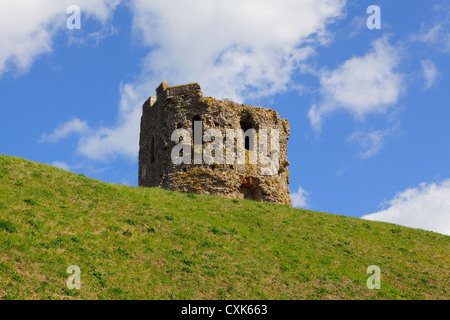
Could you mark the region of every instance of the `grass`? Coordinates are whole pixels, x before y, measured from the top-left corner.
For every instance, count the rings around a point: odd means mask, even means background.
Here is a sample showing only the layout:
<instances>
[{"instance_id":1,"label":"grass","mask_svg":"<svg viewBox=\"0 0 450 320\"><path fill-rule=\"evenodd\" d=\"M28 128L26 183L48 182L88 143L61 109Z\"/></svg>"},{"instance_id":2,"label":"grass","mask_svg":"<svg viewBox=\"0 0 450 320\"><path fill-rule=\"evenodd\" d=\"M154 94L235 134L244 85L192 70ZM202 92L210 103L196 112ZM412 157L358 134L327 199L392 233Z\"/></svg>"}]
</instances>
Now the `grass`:
<instances>
[{"instance_id":1,"label":"grass","mask_svg":"<svg viewBox=\"0 0 450 320\"><path fill-rule=\"evenodd\" d=\"M249 201L179 193L157 188L138 188L104 183L49 166L8 156L0 156L0 299L449 299L449 257L450 237L426 231L354 218ZM381 268L381 290L370 290L366 287L367 269L372 264ZM69 276L66 272L70 265L77 265L81 270L81 290L69 290L65 284Z\"/></svg>"}]
</instances>

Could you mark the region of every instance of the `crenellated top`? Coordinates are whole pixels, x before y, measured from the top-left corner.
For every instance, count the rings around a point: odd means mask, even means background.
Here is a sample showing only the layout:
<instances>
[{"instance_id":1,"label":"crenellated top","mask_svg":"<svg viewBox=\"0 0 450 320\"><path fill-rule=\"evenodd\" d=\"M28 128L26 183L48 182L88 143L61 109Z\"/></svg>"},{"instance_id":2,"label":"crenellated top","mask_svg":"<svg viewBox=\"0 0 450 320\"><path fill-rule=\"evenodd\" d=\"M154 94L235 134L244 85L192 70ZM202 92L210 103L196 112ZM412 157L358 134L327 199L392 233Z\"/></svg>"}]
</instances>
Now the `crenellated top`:
<instances>
[{"instance_id":1,"label":"crenellated top","mask_svg":"<svg viewBox=\"0 0 450 320\"><path fill-rule=\"evenodd\" d=\"M202 93L200 85L197 83L193 83L182 85L174 86L170 87L167 81L163 81L160 85L156 90L156 95L157 93L156 100L162 100L174 96L186 97L191 96L198 96L202 97Z\"/></svg>"},{"instance_id":2,"label":"crenellated top","mask_svg":"<svg viewBox=\"0 0 450 320\"><path fill-rule=\"evenodd\" d=\"M288 120L280 118L278 112L269 108L256 107L234 102L228 99L221 100L204 96L198 83L169 86L168 81L163 81L156 90L156 95L149 98L144 104L144 111L142 115L139 148L139 186L150 187L159 187L184 192L215 195L240 199L248 199L257 201L291 205L289 193L289 162L287 158L287 146L290 130ZM196 130L200 130L202 148L196 148L199 134ZM182 134L183 141L175 138L177 134ZM243 133L242 139L234 134ZM182 157L181 162L173 159L177 157ZM214 163L207 162L212 156ZM259 151L250 153L255 147ZM202 153L199 162L198 151ZM224 140L221 147L218 142Z\"/></svg>"},{"instance_id":3,"label":"crenellated top","mask_svg":"<svg viewBox=\"0 0 450 320\"><path fill-rule=\"evenodd\" d=\"M150 96L145 102L143 105L143 112L144 112L149 108L153 106L153 105L156 101L156 97L154 96Z\"/></svg>"}]
</instances>

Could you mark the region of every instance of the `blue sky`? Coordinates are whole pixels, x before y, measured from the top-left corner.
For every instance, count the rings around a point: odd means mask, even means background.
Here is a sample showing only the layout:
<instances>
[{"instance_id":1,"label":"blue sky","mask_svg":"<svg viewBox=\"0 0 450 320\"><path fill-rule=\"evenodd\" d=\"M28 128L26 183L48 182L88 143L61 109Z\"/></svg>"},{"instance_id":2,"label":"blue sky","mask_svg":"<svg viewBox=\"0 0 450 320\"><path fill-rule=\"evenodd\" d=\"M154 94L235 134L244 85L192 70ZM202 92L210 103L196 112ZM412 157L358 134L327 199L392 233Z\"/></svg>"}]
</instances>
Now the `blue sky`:
<instances>
[{"instance_id":1,"label":"blue sky","mask_svg":"<svg viewBox=\"0 0 450 320\"><path fill-rule=\"evenodd\" d=\"M172 85L199 82L205 95L273 108L290 121L291 133L288 150L291 195L295 206L314 210L384 221L450 234L450 33L450 1L353 1L349 0L283 1L232 0L226 1L81 0L7 1L0 3L0 103L2 114L0 121L0 153L58 166L102 181L137 185L139 119L143 103L163 79ZM370 15L366 11L371 4L379 6L381 13L381 29L368 29L366 22ZM68 10L71 4L81 8L81 29L67 29Z\"/></svg>"}]
</instances>

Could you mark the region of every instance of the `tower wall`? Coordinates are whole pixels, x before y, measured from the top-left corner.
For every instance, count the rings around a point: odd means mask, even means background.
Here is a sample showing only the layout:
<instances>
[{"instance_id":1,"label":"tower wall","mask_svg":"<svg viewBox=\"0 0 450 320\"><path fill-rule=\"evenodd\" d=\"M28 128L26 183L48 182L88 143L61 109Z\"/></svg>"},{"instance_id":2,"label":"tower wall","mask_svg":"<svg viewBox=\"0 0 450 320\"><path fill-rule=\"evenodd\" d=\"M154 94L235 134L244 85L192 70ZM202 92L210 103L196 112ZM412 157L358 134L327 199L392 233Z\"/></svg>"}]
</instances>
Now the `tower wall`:
<instances>
[{"instance_id":1,"label":"tower wall","mask_svg":"<svg viewBox=\"0 0 450 320\"><path fill-rule=\"evenodd\" d=\"M152 96L144 103L141 123L139 161L139 186L148 187L161 187L166 189L192 193L216 195L240 199L249 199L257 201L291 205L289 193L289 176L287 154L287 147L290 131L289 122L285 119L281 119L276 111L270 109L239 104L228 100L222 101L209 97L203 97L200 86L196 83L171 87L164 81L156 90L156 98ZM209 129L217 129L221 131L225 141L226 129L246 130L252 128L258 132L262 129L276 129L279 133L279 157L275 174L271 175L263 175L261 169L266 166L258 162L254 164L248 163L249 151L245 149L245 156L247 160L245 164L204 164L174 164L171 157L172 150L178 142L171 140L172 132L177 129L185 129L189 131L193 144L193 120L202 120L203 133ZM208 142L203 142L203 150ZM224 140L223 147L227 147ZM271 142L268 138L269 147ZM224 148L224 159L226 153Z\"/></svg>"}]
</instances>

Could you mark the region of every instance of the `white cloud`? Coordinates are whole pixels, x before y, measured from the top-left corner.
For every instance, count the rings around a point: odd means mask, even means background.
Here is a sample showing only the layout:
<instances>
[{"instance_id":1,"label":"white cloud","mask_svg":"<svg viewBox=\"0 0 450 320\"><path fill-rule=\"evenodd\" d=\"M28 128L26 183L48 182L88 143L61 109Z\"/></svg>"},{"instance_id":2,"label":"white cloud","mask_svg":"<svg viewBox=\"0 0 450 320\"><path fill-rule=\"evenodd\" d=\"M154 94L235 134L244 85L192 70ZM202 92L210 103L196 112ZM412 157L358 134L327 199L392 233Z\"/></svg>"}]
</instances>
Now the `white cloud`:
<instances>
[{"instance_id":1,"label":"white cloud","mask_svg":"<svg viewBox=\"0 0 450 320\"><path fill-rule=\"evenodd\" d=\"M60 125L59 127L55 129L53 133L48 135L44 133L41 138L41 142L56 142L61 139L65 138L73 133L83 134L88 132L89 128L86 122L76 118L72 120Z\"/></svg>"},{"instance_id":2,"label":"white cloud","mask_svg":"<svg viewBox=\"0 0 450 320\"><path fill-rule=\"evenodd\" d=\"M349 137L349 141L359 144L363 151L358 155L362 158L367 158L371 157L375 155L380 151L384 144L384 140L387 134L384 130L376 130L378 131L360 132L355 132Z\"/></svg>"},{"instance_id":3,"label":"white cloud","mask_svg":"<svg viewBox=\"0 0 450 320\"><path fill-rule=\"evenodd\" d=\"M111 159L118 155L135 159L138 154L138 140L140 128L141 107L137 108L134 106L143 105L142 98L148 91L144 86L134 86L127 84L121 86L121 97L119 114L116 126L110 127L91 128L86 121L82 121L77 118L63 123L50 134L43 134L41 138L41 142L56 142L74 133L78 134L79 138L77 152L91 160L104 161Z\"/></svg>"},{"instance_id":4,"label":"white cloud","mask_svg":"<svg viewBox=\"0 0 450 320\"><path fill-rule=\"evenodd\" d=\"M358 119L362 120L367 114L376 113L383 113L391 106L396 104L403 91L403 76L395 70L399 63L400 56L397 50L389 43L387 38L384 37L372 42L372 50L363 57L354 57L346 61L336 69L332 71L323 71L320 78L322 100L321 104L312 106L308 113L311 124L315 130L320 131L324 115L328 114L342 109L352 114Z\"/></svg>"},{"instance_id":5,"label":"white cloud","mask_svg":"<svg viewBox=\"0 0 450 320\"><path fill-rule=\"evenodd\" d=\"M398 124L396 124L392 127L387 129L377 130L372 130L365 132L354 132L347 140L351 143L357 144L363 150L357 155L361 158L365 159L377 155L384 146L386 138L395 134L398 132Z\"/></svg>"},{"instance_id":6,"label":"white cloud","mask_svg":"<svg viewBox=\"0 0 450 320\"><path fill-rule=\"evenodd\" d=\"M388 222L410 227L422 229L450 235L450 178L439 183L433 183L429 184L423 183L417 188L410 188L404 191L397 193L393 199L388 202L390 208L378 212L363 216L362 219Z\"/></svg>"},{"instance_id":7,"label":"white cloud","mask_svg":"<svg viewBox=\"0 0 450 320\"><path fill-rule=\"evenodd\" d=\"M299 185L297 192L292 192L290 195L292 202L293 207L299 208L303 208L305 209L310 207L309 204L309 202L307 198L308 193L300 186Z\"/></svg>"},{"instance_id":8,"label":"white cloud","mask_svg":"<svg viewBox=\"0 0 450 320\"><path fill-rule=\"evenodd\" d=\"M69 32L68 37L67 46L74 46L72 45L80 46L85 45L91 41L95 42L95 45L98 45L104 39L108 37L116 35L119 29L112 25L104 25L100 30L89 33L78 34L75 32Z\"/></svg>"},{"instance_id":9,"label":"white cloud","mask_svg":"<svg viewBox=\"0 0 450 320\"><path fill-rule=\"evenodd\" d=\"M145 99L143 97L150 91L146 89L145 84L141 86L134 86L127 84L121 86L121 97L119 114L116 126L112 127L102 127L96 130L90 130L88 134L81 137L77 151L88 158L97 161L103 161L111 158L117 155L137 159L139 147L140 118L142 113L141 111L142 105Z\"/></svg>"},{"instance_id":10,"label":"white cloud","mask_svg":"<svg viewBox=\"0 0 450 320\"><path fill-rule=\"evenodd\" d=\"M269 96L288 88L293 74L304 60L314 53L314 46L327 41L326 25L342 15L346 0L306 0L302 1L290 0L242 0L197 0L193 1L185 0L162 1L152 0L134 0L130 3L134 13L134 29L145 44L154 48L146 58L145 64L148 79L158 84L163 78L174 84L193 82L200 82L204 90L208 95L239 100L243 98Z\"/></svg>"},{"instance_id":11,"label":"white cloud","mask_svg":"<svg viewBox=\"0 0 450 320\"><path fill-rule=\"evenodd\" d=\"M355 16L350 25L351 30L349 34L350 37L353 37L359 34L364 30L367 29L367 16Z\"/></svg>"},{"instance_id":12,"label":"white cloud","mask_svg":"<svg viewBox=\"0 0 450 320\"><path fill-rule=\"evenodd\" d=\"M412 35L411 38L414 41L419 41L424 43L440 52L449 53L450 51L450 5L443 1L433 5L432 10L435 14L435 17L432 22L426 22L422 23L420 29L418 33Z\"/></svg>"},{"instance_id":13,"label":"white cloud","mask_svg":"<svg viewBox=\"0 0 450 320\"><path fill-rule=\"evenodd\" d=\"M52 163L52 166L68 171L70 171L70 166L65 162L60 161L56 161Z\"/></svg>"},{"instance_id":14,"label":"white cloud","mask_svg":"<svg viewBox=\"0 0 450 320\"><path fill-rule=\"evenodd\" d=\"M306 0L302 1L286 0L249 0L245 1L231 0L174 0L170 1L142 0L134 0L130 3L133 13L133 29L140 41L150 49L142 64L142 72L134 83L122 84L122 94L117 125L109 127L102 127L95 130L91 129L80 137L78 152L90 159L102 161L117 155L136 158L138 154L141 109L144 102L162 80L166 80L172 85L194 82L199 82L205 95L240 100L244 98L264 97L296 87L291 82L291 77L313 53L316 46L325 44L329 39L325 27L343 15L346 0Z\"/></svg>"},{"instance_id":15,"label":"white cloud","mask_svg":"<svg viewBox=\"0 0 450 320\"><path fill-rule=\"evenodd\" d=\"M424 89L425 90L429 89L435 82L439 75L439 73L434 63L430 60L421 60L421 63L423 75L425 80L425 84Z\"/></svg>"},{"instance_id":16,"label":"white cloud","mask_svg":"<svg viewBox=\"0 0 450 320\"><path fill-rule=\"evenodd\" d=\"M66 21L68 16L66 10L69 5L77 5L81 7L82 17L92 17L104 23L108 20L120 0L99 0L95 1L87 0L4 0L0 2L0 76L8 71L14 70L20 72L26 72L30 67L35 58L44 53L52 52L52 39L58 31L66 30Z\"/></svg>"},{"instance_id":17,"label":"white cloud","mask_svg":"<svg viewBox=\"0 0 450 320\"><path fill-rule=\"evenodd\" d=\"M430 27L422 24L421 29L418 34L412 36L413 40L419 41L437 49L439 51L446 53L450 52L450 30L449 32L450 24L450 20L446 21L440 22Z\"/></svg>"}]
</instances>

